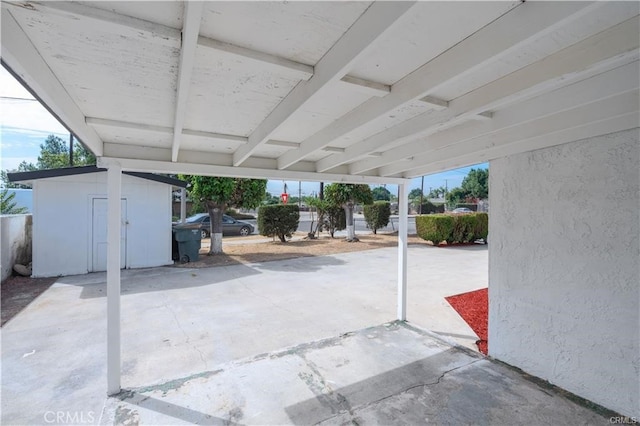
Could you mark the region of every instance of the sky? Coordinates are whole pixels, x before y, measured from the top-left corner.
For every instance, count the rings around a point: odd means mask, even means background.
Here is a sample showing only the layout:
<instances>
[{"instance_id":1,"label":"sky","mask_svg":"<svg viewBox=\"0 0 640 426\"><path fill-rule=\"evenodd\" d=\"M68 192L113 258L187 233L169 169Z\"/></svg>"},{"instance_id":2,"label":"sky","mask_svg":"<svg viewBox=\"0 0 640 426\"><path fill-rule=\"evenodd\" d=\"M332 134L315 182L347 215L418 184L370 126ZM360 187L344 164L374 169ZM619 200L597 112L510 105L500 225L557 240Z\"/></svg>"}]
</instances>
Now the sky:
<instances>
[{"instance_id":1,"label":"sky","mask_svg":"<svg viewBox=\"0 0 640 426\"><path fill-rule=\"evenodd\" d=\"M23 161L36 163L39 152L39 147L44 141L48 135L53 134L65 140L69 139L69 133L47 110L0 65L0 169L5 170L13 170ZM445 186L450 189L459 186L471 168L488 168L487 163L430 175L424 177L424 190L427 194L430 188ZM297 196L299 191L299 181L268 180L267 191L275 195L281 194L286 182L288 191L292 196ZM319 191L319 182L300 182L300 189L303 196L310 196ZM411 181L409 190L421 187L421 178L416 178ZM387 185L386 189L397 195L397 185Z\"/></svg>"}]
</instances>

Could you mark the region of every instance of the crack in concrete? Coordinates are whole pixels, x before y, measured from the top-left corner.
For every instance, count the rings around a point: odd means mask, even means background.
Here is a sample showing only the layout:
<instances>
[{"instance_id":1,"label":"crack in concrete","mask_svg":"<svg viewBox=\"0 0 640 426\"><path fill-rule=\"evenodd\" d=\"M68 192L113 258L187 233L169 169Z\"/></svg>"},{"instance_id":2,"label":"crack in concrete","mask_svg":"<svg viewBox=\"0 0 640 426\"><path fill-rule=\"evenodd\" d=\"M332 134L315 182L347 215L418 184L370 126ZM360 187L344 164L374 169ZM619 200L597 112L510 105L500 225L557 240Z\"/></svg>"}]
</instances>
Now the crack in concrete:
<instances>
[{"instance_id":1,"label":"crack in concrete","mask_svg":"<svg viewBox=\"0 0 640 426\"><path fill-rule=\"evenodd\" d=\"M342 413L349 413L352 423L357 424L354 418L353 408L345 396L333 389L327 382L317 366L317 365L308 359L302 354L297 354L305 363L311 371L312 375L306 375L300 372L299 376L307 385L314 394L320 403L330 408L335 415L329 418L332 418ZM316 380L320 383L321 387L316 386L316 384L310 380L314 377L306 377L308 376L315 376Z\"/></svg>"},{"instance_id":2,"label":"crack in concrete","mask_svg":"<svg viewBox=\"0 0 640 426\"><path fill-rule=\"evenodd\" d=\"M461 365L445 371L433 382L422 383L408 387L398 392L375 400L354 408L350 408L348 412L349 412L351 423L355 425L358 425L356 413L357 412L396 396L404 394L418 388L421 388L438 385L444 377L448 374L461 368L469 366L483 360L484 359L477 359L471 362ZM342 413L337 413L314 424L318 425L334 419Z\"/></svg>"},{"instance_id":3,"label":"crack in concrete","mask_svg":"<svg viewBox=\"0 0 640 426\"><path fill-rule=\"evenodd\" d=\"M295 314L296 313L292 311L286 307L279 304L272 299L267 296L257 293L246 284L243 279L238 279L238 280L243 287L249 292L255 296L259 298L261 298L265 300L271 305L274 307L287 312L291 314Z\"/></svg>"},{"instance_id":4,"label":"crack in concrete","mask_svg":"<svg viewBox=\"0 0 640 426\"><path fill-rule=\"evenodd\" d=\"M196 346L190 343L190 337L184 329L181 324L175 312L169 305L168 301L165 301L163 305L166 309L170 311L178 327L182 332L186 338L185 342L188 346L197 351L204 365L204 369L208 371L208 364L201 350Z\"/></svg>"}]
</instances>

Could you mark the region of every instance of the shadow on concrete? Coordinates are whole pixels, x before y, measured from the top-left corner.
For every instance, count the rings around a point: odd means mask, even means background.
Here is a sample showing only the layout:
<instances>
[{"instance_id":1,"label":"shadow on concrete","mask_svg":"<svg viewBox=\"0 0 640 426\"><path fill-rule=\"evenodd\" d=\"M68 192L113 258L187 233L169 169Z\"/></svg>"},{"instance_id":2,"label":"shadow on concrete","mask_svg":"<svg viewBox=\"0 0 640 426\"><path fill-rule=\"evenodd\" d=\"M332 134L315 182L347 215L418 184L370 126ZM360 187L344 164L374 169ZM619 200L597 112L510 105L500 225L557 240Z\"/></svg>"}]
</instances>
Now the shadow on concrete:
<instances>
[{"instance_id":1,"label":"shadow on concrete","mask_svg":"<svg viewBox=\"0 0 640 426\"><path fill-rule=\"evenodd\" d=\"M426 249L451 251L449 250L464 251L488 251L488 245L481 243L455 244L447 246L447 245L434 246L430 244L426 243L424 244L409 244L413 247L420 247Z\"/></svg>"},{"instance_id":2,"label":"shadow on concrete","mask_svg":"<svg viewBox=\"0 0 640 426\"><path fill-rule=\"evenodd\" d=\"M242 412L236 407L237 411L231 410L228 418L223 418L217 417L169 402L165 400L161 400L133 391L125 391L120 394L119 399L133 405L144 409L153 411L182 421L190 424L207 425L238 425L236 419L242 418ZM138 424L137 421L138 414L135 410L120 406L116 409L114 423L119 425Z\"/></svg>"},{"instance_id":3,"label":"shadow on concrete","mask_svg":"<svg viewBox=\"0 0 640 426\"><path fill-rule=\"evenodd\" d=\"M129 270L122 271L121 282L121 296L149 292L155 292L204 286L216 284L235 279L260 274L258 269L239 263L230 268L222 267L210 269L189 269L165 267L158 268ZM78 286L82 287L80 299L87 299L101 297L106 297L106 273L95 273L81 276L65 277L61 278L56 282L60 284Z\"/></svg>"},{"instance_id":4,"label":"shadow on concrete","mask_svg":"<svg viewBox=\"0 0 640 426\"><path fill-rule=\"evenodd\" d=\"M309 399L285 408L292 424L317 424L323 422L341 424L345 419L340 417L345 414L352 416L351 420L354 424L358 424L354 411L372 407L379 407L384 401L397 395L417 389L438 385L443 377L449 372L461 367L471 364L481 358L466 358L461 364L461 353L459 349L451 348L431 356L368 378L336 390L327 391L326 387L315 386L312 380L324 382L324 378L320 377L307 379L310 390L316 394L315 398ZM424 423L424 419L416 418L414 424ZM446 404L446 400L441 403ZM404 424L413 424L410 422Z\"/></svg>"},{"instance_id":5,"label":"shadow on concrete","mask_svg":"<svg viewBox=\"0 0 640 426\"><path fill-rule=\"evenodd\" d=\"M258 269L281 272L291 272L295 273L304 272L317 272L328 266L338 266L346 264L346 262L333 256L319 256L301 257L295 253L291 253L291 258L280 262L274 262L270 261L257 263L253 263ZM286 260L291 260L291 262L286 262Z\"/></svg>"}]
</instances>

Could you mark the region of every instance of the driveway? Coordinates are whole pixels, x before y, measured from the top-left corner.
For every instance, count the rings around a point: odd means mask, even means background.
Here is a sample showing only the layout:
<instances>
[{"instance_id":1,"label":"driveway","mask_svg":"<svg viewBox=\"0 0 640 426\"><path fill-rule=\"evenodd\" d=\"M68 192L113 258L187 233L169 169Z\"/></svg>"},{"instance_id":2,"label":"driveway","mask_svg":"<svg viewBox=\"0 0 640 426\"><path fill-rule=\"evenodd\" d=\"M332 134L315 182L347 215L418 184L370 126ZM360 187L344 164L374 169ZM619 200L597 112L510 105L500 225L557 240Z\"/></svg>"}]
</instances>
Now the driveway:
<instances>
[{"instance_id":1,"label":"driveway","mask_svg":"<svg viewBox=\"0 0 640 426\"><path fill-rule=\"evenodd\" d=\"M451 346L457 342L471 347L476 337L442 297L487 286L487 247L441 248L409 247L408 325L392 323L396 309L396 249L383 249L329 256L205 269L160 268L124 271L122 283L122 386L128 390L117 398L105 398L106 303L105 273L62 278L2 329L2 424L23 424L62 423L106 424L259 423L339 423L354 416L366 422L393 421L393 410L414 398L416 392L429 401L427 383L441 383L445 373L464 374L449 384L458 404L480 392L474 406L490 419L503 404L518 404L521 412L531 397L539 407L560 407L559 415L591 422L595 414L559 397L545 397L542 391L518 375L462 347ZM534 392L514 398L507 387L503 396L481 395L482 389L503 383ZM459 388L463 375L480 379L477 387ZM531 406L531 420L542 419L540 411ZM440 333L445 338L423 331L423 327ZM432 395L444 395L446 385ZM430 418L444 423L445 416Z\"/></svg>"}]
</instances>

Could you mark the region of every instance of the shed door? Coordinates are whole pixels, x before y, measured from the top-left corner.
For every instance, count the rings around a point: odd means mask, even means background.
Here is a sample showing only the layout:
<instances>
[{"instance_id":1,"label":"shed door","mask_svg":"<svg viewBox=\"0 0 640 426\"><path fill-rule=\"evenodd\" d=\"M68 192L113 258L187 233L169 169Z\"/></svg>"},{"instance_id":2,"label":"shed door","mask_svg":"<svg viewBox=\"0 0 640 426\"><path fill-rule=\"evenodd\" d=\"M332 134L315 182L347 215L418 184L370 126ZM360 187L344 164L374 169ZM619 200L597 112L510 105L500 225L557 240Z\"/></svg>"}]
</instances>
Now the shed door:
<instances>
[{"instance_id":1,"label":"shed door","mask_svg":"<svg viewBox=\"0 0 640 426\"><path fill-rule=\"evenodd\" d=\"M97 199L93 199L92 220L93 224L92 229L92 272L102 271L106 271L107 267L107 232L108 214L107 199ZM127 216L126 199L121 199L121 227L120 268L126 268L126 230Z\"/></svg>"}]
</instances>

